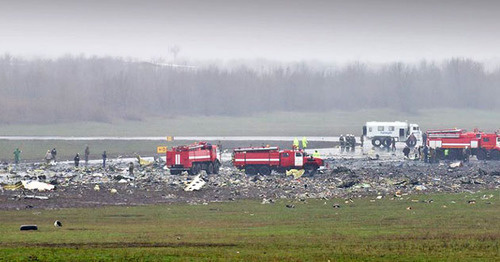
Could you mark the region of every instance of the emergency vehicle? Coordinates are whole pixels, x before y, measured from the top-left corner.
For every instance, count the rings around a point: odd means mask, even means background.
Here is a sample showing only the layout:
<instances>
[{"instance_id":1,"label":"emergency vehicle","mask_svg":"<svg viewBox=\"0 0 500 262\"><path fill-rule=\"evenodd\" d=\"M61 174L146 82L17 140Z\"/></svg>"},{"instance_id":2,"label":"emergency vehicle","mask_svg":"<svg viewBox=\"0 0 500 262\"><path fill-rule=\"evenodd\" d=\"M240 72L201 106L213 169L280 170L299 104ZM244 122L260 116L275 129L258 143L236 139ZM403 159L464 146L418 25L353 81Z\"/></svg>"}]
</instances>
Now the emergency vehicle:
<instances>
[{"instance_id":1,"label":"emergency vehicle","mask_svg":"<svg viewBox=\"0 0 500 262\"><path fill-rule=\"evenodd\" d=\"M500 134L496 133L488 133L482 132L476 129L472 133L462 129L444 129L442 130L430 130L426 132L427 140L426 144L430 148L436 149L436 156L440 159L463 159L464 154L475 155L478 160L500 160Z\"/></svg>"},{"instance_id":2,"label":"emergency vehicle","mask_svg":"<svg viewBox=\"0 0 500 262\"><path fill-rule=\"evenodd\" d=\"M232 159L233 165L239 169L244 169L246 174L251 175L261 174L262 175L270 175L273 170L279 172L284 172L291 169L304 169L307 175L313 175L320 167L324 165L324 161L320 158L307 155L306 153L300 150L281 150L277 147L252 147L248 148L242 148L234 149Z\"/></svg>"},{"instance_id":3,"label":"emergency vehicle","mask_svg":"<svg viewBox=\"0 0 500 262\"><path fill-rule=\"evenodd\" d=\"M166 164L172 175L180 174L181 172L186 171L192 175L198 174L201 170L205 170L209 174L218 174L221 161L218 146L205 142L200 142L195 144L173 147L166 153Z\"/></svg>"},{"instance_id":4,"label":"emergency vehicle","mask_svg":"<svg viewBox=\"0 0 500 262\"><path fill-rule=\"evenodd\" d=\"M391 122L379 122L374 121L368 122L363 126L363 135L372 141L372 145L376 147L384 146L389 148L392 144L393 137L397 142L405 142L410 147L414 147L422 141L422 132L420 129L418 124L403 122L399 121ZM415 139L408 139L413 135Z\"/></svg>"}]
</instances>

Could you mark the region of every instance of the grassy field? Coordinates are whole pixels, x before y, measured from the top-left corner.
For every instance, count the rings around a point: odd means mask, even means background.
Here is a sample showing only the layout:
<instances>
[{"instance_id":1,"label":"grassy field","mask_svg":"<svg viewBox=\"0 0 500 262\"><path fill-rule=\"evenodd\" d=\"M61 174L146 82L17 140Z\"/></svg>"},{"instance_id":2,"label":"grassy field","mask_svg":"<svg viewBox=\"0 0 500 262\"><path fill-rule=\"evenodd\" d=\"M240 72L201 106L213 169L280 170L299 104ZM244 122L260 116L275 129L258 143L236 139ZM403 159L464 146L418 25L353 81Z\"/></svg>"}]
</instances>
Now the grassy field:
<instances>
[{"instance_id":1,"label":"grassy field","mask_svg":"<svg viewBox=\"0 0 500 262\"><path fill-rule=\"evenodd\" d=\"M383 199L373 202L368 199L357 199L346 205L343 200L310 200L294 203L295 208L286 208L287 200L280 200L273 204L263 205L253 200L225 203L211 203L207 205L188 205L184 204L129 207L113 207L84 209L0 211L0 260L13 261L19 260L48 261L61 260L70 261L107 260L169 260L310 261L364 260L379 261L435 261L472 260L493 261L499 257L500 222L499 191L470 194L420 195L397 200ZM30 223L38 224L39 232L20 232L19 225ZM52 223L57 219L63 222L63 228L53 228ZM493 199L481 200L484 194L494 194ZM340 203L341 207L336 209L332 208L333 203ZM475 199L477 204L467 204L470 199Z\"/></svg>"},{"instance_id":2,"label":"grassy field","mask_svg":"<svg viewBox=\"0 0 500 262\"><path fill-rule=\"evenodd\" d=\"M500 112L496 111L464 110L444 109L422 110L417 114L406 114L395 111L380 109L373 110L343 111L308 113L280 112L256 115L247 117L222 117L218 116L208 117L149 118L142 121L117 121L110 123L81 122L62 124L40 125L0 125L0 135L46 135L75 136L201 136L215 135L220 136L269 136L273 135L280 136L333 136L345 133L361 134L363 124L367 121L407 121L419 123L423 129L458 127L469 129L479 127L484 130L494 131L500 128Z\"/></svg>"},{"instance_id":3,"label":"grassy field","mask_svg":"<svg viewBox=\"0 0 500 262\"><path fill-rule=\"evenodd\" d=\"M253 136L334 136L347 133L360 134L364 122L374 120L406 120L419 123L424 130L438 128L461 127L471 130L475 127L480 127L484 130L493 131L500 128L500 112L472 110L459 110L444 109L440 110L423 110L418 114L410 115L388 110L377 110L346 112L341 111L317 113L273 113L244 117L190 117L168 118L149 118L142 121L117 121L113 123L104 123L82 122L64 124L42 125L8 125L0 126L0 135L80 136L193 136L197 135L202 136L242 136L246 135ZM91 146L94 158L100 158L102 151L107 150L110 157L118 155L132 155L136 153L150 155L154 153L157 145L175 145L175 143L166 143L150 141L129 142L117 141L91 141L87 142L73 141L10 141L0 140L0 161L12 161L14 149L19 146L23 152L22 158L32 160L43 158L45 151L54 147L58 148L62 158L71 159L78 152L82 153L87 143Z\"/></svg>"}]
</instances>

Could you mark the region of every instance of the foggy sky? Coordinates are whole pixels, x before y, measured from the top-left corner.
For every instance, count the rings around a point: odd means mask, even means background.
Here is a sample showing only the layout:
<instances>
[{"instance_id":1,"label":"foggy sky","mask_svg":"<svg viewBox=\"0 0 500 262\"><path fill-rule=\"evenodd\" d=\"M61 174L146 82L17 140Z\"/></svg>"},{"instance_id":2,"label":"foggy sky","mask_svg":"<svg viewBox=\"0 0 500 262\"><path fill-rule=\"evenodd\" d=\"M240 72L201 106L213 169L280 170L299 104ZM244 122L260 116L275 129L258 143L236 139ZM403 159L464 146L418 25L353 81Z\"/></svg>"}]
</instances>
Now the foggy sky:
<instances>
[{"instance_id":1,"label":"foggy sky","mask_svg":"<svg viewBox=\"0 0 500 262\"><path fill-rule=\"evenodd\" d=\"M413 61L423 59L439 60L454 57L465 57L481 60L498 59L500 51L500 1L386 0L331 1L315 0L184 0L174 1L91 0L81 1L59 0L21 0L11 1L1 0L0 5L0 53L28 56L57 57L66 54L106 55L132 57L142 59L171 56L168 51L169 47L176 45L182 48L179 56L195 59L247 59L262 58L274 60L315 60L343 62L356 60L377 62L400 61Z\"/></svg>"}]
</instances>

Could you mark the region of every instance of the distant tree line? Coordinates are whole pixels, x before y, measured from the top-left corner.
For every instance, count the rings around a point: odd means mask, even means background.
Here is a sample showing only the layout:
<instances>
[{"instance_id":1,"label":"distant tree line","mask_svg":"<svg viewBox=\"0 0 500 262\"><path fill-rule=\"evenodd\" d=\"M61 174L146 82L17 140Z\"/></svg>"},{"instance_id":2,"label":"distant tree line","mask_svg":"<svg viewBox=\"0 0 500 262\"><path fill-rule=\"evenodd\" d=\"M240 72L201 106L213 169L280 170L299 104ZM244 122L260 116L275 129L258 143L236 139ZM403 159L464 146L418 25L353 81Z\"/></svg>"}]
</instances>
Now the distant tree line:
<instances>
[{"instance_id":1,"label":"distant tree line","mask_svg":"<svg viewBox=\"0 0 500 262\"><path fill-rule=\"evenodd\" d=\"M196 67L189 67L160 63L141 62L119 58L99 57L79 57L69 56L56 59L24 59L3 55L0 59L0 123L48 123L78 121L90 121L109 122L115 119L139 120L146 115L163 116L202 115L224 115L237 116L276 111L298 111L349 110L376 108L389 108L411 113L423 108L449 107L500 110L500 70L487 71L482 63L467 59L453 59L439 63L425 61L415 64L396 63L373 66L358 62L342 66L312 66L306 63L266 65L261 68L241 64L229 68L216 65L203 65Z\"/></svg>"}]
</instances>

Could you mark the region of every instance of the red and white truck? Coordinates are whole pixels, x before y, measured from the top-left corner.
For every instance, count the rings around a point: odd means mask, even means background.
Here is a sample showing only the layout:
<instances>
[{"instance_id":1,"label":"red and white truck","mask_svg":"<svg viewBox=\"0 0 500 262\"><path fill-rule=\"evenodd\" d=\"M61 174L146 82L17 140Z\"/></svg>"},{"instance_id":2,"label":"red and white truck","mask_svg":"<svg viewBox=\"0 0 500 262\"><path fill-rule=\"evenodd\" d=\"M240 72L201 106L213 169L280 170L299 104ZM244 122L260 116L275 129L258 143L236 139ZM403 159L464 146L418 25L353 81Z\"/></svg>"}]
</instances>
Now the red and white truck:
<instances>
[{"instance_id":1,"label":"red and white truck","mask_svg":"<svg viewBox=\"0 0 500 262\"><path fill-rule=\"evenodd\" d=\"M218 146L205 142L199 142L189 145L173 147L166 153L166 164L172 175L180 174L181 172L186 171L192 175L198 174L201 170L205 170L209 174L218 174L221 163Z\"/></svg>"},{"instance_id":2,"label":"red and white truck","mask_svg":"<svg viewBox=\"0 0 500 262\"><path fill-rule=\"evenodd\" d=\"M435 149L438 159L463 159L464 149L467 154L476 156L478 160L500 160L500 134L496 133L488 133L482 132L476 129L472 132L468 132L462 129L444 129L440 130L430 130L426 132L427 139L426 143L428 147ZM447 156L445 156L445 150L447 150Z\"/></svg>"},{"instance_id":3,"label":"red and white truck","mask_svg":"<svg viewBox=\"0 0 500 262\"><path fill-rule=\"evenodd\" d=\"M239 169L244 169L246 174L251 175L261 174L262 175L270 175L273 170L279 172L284 172L291 169L304 169L308 175L313 175L320 167L324 165L324 161L320 158L306 155L302 150L281 150L277 147L251 147L249 148L242 148L234 149L232 159L233 165Z\"/></svg>"}]
</instances>

